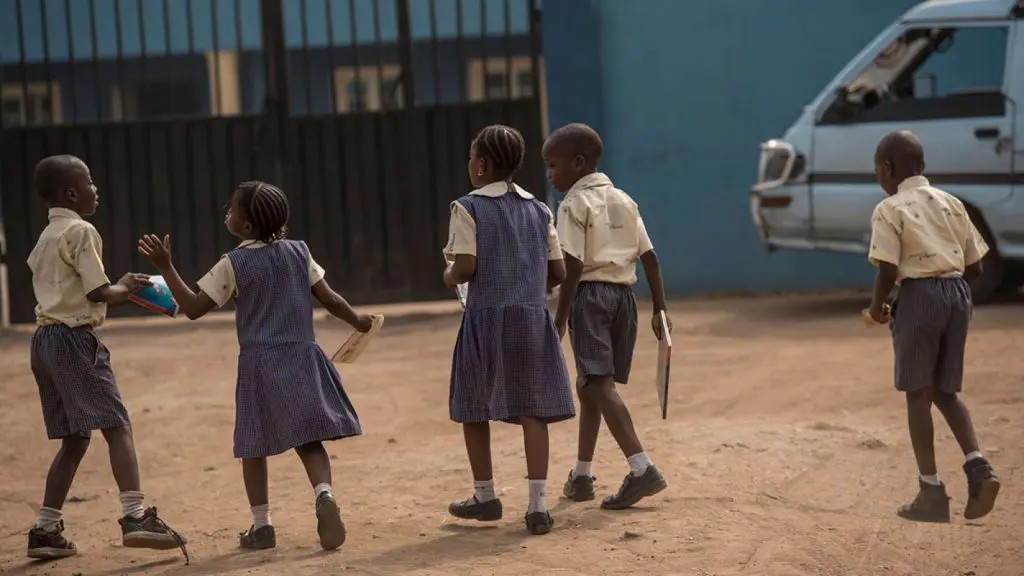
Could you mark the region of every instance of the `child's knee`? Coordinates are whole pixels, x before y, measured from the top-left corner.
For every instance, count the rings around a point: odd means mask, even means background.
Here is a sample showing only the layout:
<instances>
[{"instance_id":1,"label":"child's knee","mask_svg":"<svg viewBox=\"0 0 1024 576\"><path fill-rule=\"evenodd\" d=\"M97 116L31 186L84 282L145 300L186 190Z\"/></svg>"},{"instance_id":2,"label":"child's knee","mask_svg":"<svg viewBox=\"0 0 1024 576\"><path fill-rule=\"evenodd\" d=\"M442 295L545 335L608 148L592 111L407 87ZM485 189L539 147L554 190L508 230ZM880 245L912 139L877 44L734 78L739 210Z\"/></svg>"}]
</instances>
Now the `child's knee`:
<instances>
[{"instance_id":1,"label":"child's knee","mask_svg":"<svg viewBox=\"0 0 1024 576\"><path fill-rule=\"evenodd\" d=\"M956 393L951 393L939 392L934 395L934 402L936 406L942 409L955 405L957 403L958 397Z\"/></svg>"},{"instance_id":2,"label":"child's knee","mask_svg":"<svg viewBox=\"0 0 1024 576\"><path fill-rule=\"evenodd\" d=\"M132 432L130 426L120 426L118 427L102 429L102 434L108 443L115 441L129 442L132 441Z\"/></svg>"},{"instance_id":3,"label":"child's knee","mask_svg":"<svg viewBox=\"0 0 1024 576\"><path fill-rule=\"evenodd\" d=\"M301 457L320 452L324 450L322 442L317 441L298 446L294 449L299 455Z\"/></svg>"},{"instance_id":4,"label":"child's knee","mask_svg":"<svg viewBox=\"0 0 1024 576\"><path fill-rule=\"evenodd\" d=\"M70 436L62 439L62 450L70 456L80 459L85 455L91 442L91 438L86 436Z\"/></svg>"},{"instance_id":5,"label":"child's knee","mask_svg":"<svg viewBox=\"0 0 1024 576\"><path fill-rule=\"evenodd\" d=\"M935 399L934 397L933 390L929 388L923 388L923 389L906 392L906 399L908 406L917 407L926 406L930 407Z\"/></svg>"}]
</instances>

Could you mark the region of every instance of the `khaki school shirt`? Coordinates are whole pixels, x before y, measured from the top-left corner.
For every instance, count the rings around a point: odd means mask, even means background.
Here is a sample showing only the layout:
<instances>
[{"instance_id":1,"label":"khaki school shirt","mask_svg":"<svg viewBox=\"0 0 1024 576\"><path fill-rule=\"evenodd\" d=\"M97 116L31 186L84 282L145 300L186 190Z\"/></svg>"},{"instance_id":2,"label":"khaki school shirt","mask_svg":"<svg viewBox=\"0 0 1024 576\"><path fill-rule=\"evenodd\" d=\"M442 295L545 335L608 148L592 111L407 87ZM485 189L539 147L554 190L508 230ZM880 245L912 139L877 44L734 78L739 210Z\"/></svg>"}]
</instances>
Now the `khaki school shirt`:
<instances>
[{"instance_id":1,"label":"khaki school shirt","mask_svg":"<svg viewBox=\"0 0 1024 576\"><path fill-rule=\"evenodd\" d=\"M231 299L238 295L235 273L230 260L225 254L204 277L199 280L198 285L201 291L210 297L218 307L222 307ZM310 254L308 266L308 275L310 288L325 278L325 270L316 263ZM244 241L237 247L241 249L258 249L268 245L261 241Z\"/></svg>"},{"instance_id":2,"label":"khaki school shirt","mask_svg":"<svg viewBox=\"0 0 1024 576\"><path fill-rule=\"evenodd\" d=\"M876 267L880 261L897 265L899 280L913 278L962 276L966 267L982 260L989 248L971 221L963 203L952 195L931 186L924 176L914 176L899 185L897 193L885 199L876 206L872 218L872 231L869 261Z\"/></svg>"},{"instance_id":3,"label":"khaki school shirt","mask_svg":"<svg viewBox=\"0 0 1024 576\"><path fill-rule=\"evenodd\" d=\"M632 285L636 283L636 262L639 257L653 248L636 203L623 191L615 188L611 180L603 173L595 173L583 177L569 190L559 208L558 230L562 251L584 263L581 281L590 281Z\"/></svg>"},{"instance_id":4,"label":"khaki school shirt","mask_svg":"<svg viewBox=\"0 0 1024 576\"><path fill-rule=\"evenodd\" d=\"M443 252L450 259L459 254L476 256L477 252L476 224L474 219L463 205L456 201L451 203L451 211L449 229L449 241ZM549 209L545 206L549 218L548 229L548 261L563 259L553 216ZM496 198L508 193L509 188L507 182L496 182L473 191L469 195L482 196ZM524 199L534 199L532 195L517 185L513 184L513 191Z\"/></svg>"},{"instance_id":5,"label":"khaki school shirt","mask_svg":"<svg viewBox=\"0 0 1024 576\"><path fill-rule=\"evenodd\" d=\"M70 327L102 325L106 314L106 304L93 302L86 297L88 293L109 283L102 261L102 240L96 228L74 211L63 208L51 208L48 213L49 223L41 234L27 261L32 273L33 288L37 302L35 312L38 325L64 324Z\"/></svg>"}]
</instances>

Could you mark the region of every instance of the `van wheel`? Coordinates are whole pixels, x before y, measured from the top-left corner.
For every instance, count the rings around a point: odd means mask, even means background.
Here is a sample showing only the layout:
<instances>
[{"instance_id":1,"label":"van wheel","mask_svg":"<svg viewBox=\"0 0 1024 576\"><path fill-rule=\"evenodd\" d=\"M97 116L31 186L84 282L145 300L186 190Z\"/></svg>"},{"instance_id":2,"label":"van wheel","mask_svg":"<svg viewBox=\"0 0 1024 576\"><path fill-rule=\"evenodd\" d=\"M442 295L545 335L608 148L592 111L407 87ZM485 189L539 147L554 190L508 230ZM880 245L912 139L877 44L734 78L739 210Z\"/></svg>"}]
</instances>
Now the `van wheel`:
<instances>
[{"instance_id":1,"label":"van wheel","mask_svg":"<svg viewBox=\"0 0 1024 576\"><path fill-rule=\"evenodd\" d=\"M1004 273L1004 263L986 223L977 211L969 207L968 211L972 221L979 231L990 248L988 252L982 260L982 274L970 284L973 302L979 304L990 302L998 295L1003 287Z\"/></svg>"}]
</instances>

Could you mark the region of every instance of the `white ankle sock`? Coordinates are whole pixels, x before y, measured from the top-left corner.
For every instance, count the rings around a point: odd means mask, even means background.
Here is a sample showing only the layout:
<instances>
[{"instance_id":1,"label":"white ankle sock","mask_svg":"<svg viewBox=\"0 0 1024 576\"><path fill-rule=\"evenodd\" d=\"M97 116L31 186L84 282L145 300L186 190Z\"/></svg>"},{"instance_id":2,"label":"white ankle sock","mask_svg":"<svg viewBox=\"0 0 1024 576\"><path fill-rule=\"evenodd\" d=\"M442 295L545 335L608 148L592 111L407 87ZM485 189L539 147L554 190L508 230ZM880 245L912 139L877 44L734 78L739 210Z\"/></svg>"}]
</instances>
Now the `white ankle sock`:
<instances>
[{"instance_id":1,"label":"white ankle sock","mask_svg":"<svg viewBox=\"0 0 1024 576\"><path fill-rule=\"evenodd\" d=\"M577 461L574 469L572 473L572 477L574 478L582 476L590 477L592 469L592 462Z\"/></svg>"},{"instance_id":2,"label":"white ankle sock","mask_svg":"<svg viewBox=\"0 0 1024 576\"><path fill-rule=\"evenodd\" d=\"M925 483L933 486L937 486L941 485L941 480L938 473L933 475L920 475L920 480Z\"/></svg>"},{"instance_id":3,"label":"white ankle sock","mask_svg":"<svg viewBox=\"0 0 1024 576\"><path fill-rule=\"evenodd\" d=\"M528 513L539 512L545 512L547 509L545 501L546 489L546 479L538 479L540 480L528 479L529 493L529 498Z\"/></svg>"},{"instance_id":4,"label":"white ankle sock","mask_svg":"<svg viewBox=\"0 0 1024 576\"><path fill-rule=\"evenodd\" d=\"M628 457L627 459L632 475L636 477L643 475L652 464L650 459L645 452L640 452Z\"/></svg>"},{"instance_id":5,"label":"white ankle sock","mask_svg":"<svg viewBox=\"0 0 1024 576\"><path fill-rule=\"evenodd\" d=\"M322 493L326 493L332 497L333 497L333 493L331 485L328 483L319 483L314 488L314 502L318 499Z\"/></svg>"},{"instance_id":6,"label":"white ankle sock","mask_svg":"<svg viewBox=\"0 0 1024 576\"><path fill-rule=\"evenodd\" d=\"M251 506L251 510L253 518L253 528L258 529L264 526L272 525L269 508L269 504L263 504L265 505Z\"/></svg>"},{"instance_id":7,"label":"white ankle sock","mask_svg":"<svg viewBox=\"0 0 1024 576\"><path fill-rule=\"evenodd\" d=\"M55 532L62 517L62 511L44 506L39 509L36 525L36 527L48 532Z\"/></svg>"},{"instance_id":8,"label":"white ankle sock","mask_svg":"<svg viewBox=\"0 0 1024 576\"><path fill-rule=\"evenodd\" d=\"M486 502L497 499L494 487L493 478L492 480L478 481L474 481L474 494L477 502Z\"/></svg>"},{"instance_id":9,"label":"white ankle sock","mask_svg":"<svg viewBox=\"0 0 1024 576\"><path fill-rule=\"evenodd\" d=\"M144 493L140 491L124 491L119 493L119 497L123 510L123 516L129 516L136 519L142 518L144 511L143 500L144 502Z\"/></svg>"},{"instance_id":10,"label":"white ankle sock","mask_svg":"<svg viewBox=\"0 0 1024 576\"><path fill-rule=\"evenodd\" d=\"M971 460L978 459L983 457L981 452L979 451L975 451L968 453L965 457L965 462L970 462Z\"/></svg>"}]
</instances>

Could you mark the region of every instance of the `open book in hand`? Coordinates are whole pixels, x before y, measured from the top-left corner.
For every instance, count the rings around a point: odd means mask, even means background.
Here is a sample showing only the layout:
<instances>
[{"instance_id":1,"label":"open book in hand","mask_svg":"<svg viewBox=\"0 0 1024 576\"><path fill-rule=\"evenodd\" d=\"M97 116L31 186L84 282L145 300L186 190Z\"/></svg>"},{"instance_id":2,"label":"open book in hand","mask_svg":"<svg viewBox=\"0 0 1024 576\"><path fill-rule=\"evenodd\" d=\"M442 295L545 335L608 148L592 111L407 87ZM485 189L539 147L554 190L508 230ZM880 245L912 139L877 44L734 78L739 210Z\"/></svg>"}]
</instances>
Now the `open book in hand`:
<instances>
[{"instance_id":1,"label":"open book in hand","mask_svg":"<svg viewBox=\"0 0 1024 576\"><path fill-rule=\"evenodd\" d=\"M359 356L369 343L379 332L383 323L384 317L380 314L376 314L372 316L373 320L370 331L364 333L356 330L335 353L330 360L333 362L348 363L353 363Z\"/></svg>"}]
</instances>

